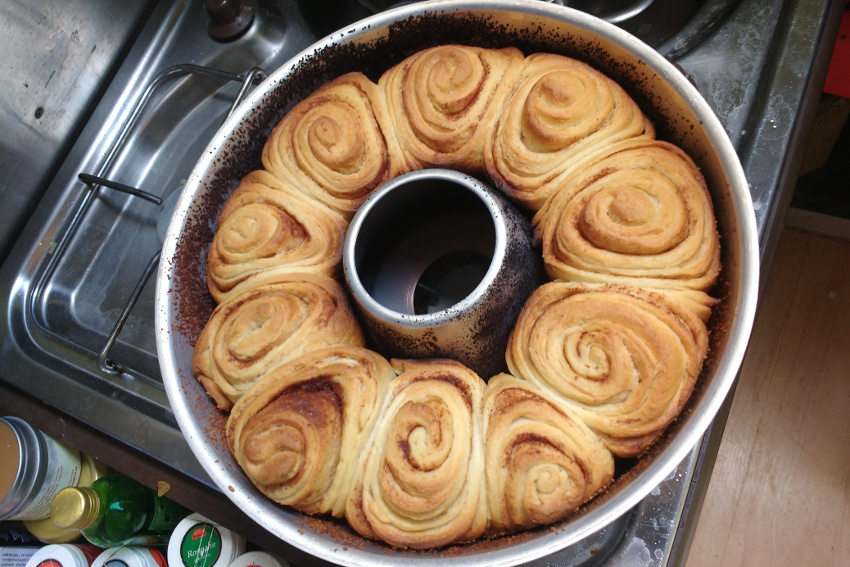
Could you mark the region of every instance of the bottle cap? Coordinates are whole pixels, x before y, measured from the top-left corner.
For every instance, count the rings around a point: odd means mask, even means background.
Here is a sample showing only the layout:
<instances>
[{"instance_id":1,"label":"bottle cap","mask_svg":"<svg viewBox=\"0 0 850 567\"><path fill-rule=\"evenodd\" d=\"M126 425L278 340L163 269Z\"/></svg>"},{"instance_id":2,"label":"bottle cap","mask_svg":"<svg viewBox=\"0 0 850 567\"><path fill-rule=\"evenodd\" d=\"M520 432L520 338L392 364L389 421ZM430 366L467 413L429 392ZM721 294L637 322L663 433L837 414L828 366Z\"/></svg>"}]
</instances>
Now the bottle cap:
<instances>
[{"instance_id":1,"label":"bottle cap","mask_svg":"<svg viewBox=\"0 0 850 567\"><path fill-rule=\"evenodd\" d=\"M180 522L172 535L168 545L168 567L228 567L234 559L245 552L246 543L244 538L225 527L215 523L197 513L190 515Z\"/></svg>"},{"instance_id":2,"label":"bottle cap","mask_svg":"<svg viewBox=\"0 0 850 567\"><path fill-rule=\"evenodd\" d=\"M68 487L58 492L51 503L51 516L54 522L58 527L71 529L84 530L93 524L97 518L100 510L100 500L96 491L88 487Z\"/></svg>"},{"instance_id":3,"label":"bottle cap","mask_svg":"<svg viewBox=\"0 0 850 567\"><path fill-rule=\"evenodd\" d=\"M78 529L61 528L55 524L52 517L39 520L23 520L24 527L37 539L43 543L50 544L70 543L82 537ZM93 482L109 473L109 468L98 460L86 454L81 454L81 466L80 477L77 487L87 487Z\"/></svg>"},{"instance_id":4,"label":"bottle cap","mask_svg":"<svg viewBox=\"0 0 850 567\"><path fill-rule=\"evenodd\" d=\"M168 567L167 561L162 552L154 547L121 546L105 549L92 563L91 567L104 567L105 565L129 567Z\"/></svg>"},{"instance_id":5,"label":"bottle cap","mask_svg":"<svg viewBox=\"0 0 850 567\"><path fill-rule=\"evenodd\" d=\"M25 567L38 567L42 565L53 565L57 567L89 567L100 552L100 549L93 545L85 544L52 544L43 547L30 557Z\"/></svg>"}]
</instances>

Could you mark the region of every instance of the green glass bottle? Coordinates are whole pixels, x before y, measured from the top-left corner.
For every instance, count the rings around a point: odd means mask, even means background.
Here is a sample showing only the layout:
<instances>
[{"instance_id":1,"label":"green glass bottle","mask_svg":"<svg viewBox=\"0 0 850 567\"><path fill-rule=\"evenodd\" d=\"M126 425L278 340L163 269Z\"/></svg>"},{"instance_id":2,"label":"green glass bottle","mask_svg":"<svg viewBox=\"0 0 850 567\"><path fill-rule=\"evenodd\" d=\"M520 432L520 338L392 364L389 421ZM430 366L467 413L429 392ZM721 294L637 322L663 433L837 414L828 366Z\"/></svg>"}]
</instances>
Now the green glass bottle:
<instances>
[{"instance_id":1,"label":"green glass bottle","mask_svg":"<svg viewBox=\"0 0 850 567\"><path fill-rule=\"evenodd\" d=\"M87 540L100 547L112 547L130 545L165 545L177 524L192 512L168 498L158 496L156 492L128 477L120 474L110 474L93 482L89 487L69 487L56 494L51 505L51 516L57 526L63 528L78 529Z\"/></svg>"}]
</instances>

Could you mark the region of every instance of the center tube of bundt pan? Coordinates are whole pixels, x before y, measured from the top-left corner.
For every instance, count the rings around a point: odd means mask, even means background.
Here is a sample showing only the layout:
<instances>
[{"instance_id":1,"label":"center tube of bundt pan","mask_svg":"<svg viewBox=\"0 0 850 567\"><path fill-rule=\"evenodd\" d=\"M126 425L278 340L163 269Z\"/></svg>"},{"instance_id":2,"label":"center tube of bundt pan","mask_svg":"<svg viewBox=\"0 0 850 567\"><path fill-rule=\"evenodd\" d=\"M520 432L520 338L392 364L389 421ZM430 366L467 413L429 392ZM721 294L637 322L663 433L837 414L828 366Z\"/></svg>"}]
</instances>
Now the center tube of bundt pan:
<instances>
[{"instance_id":1,"label":"center tube of bundt pan","mask_svg":"<svg viewBox=\"0 0 850 567\"><path fill-rule=\"evenodd\" d=\"M374 348L389 358L449 358L465 364L485 379L505 369L504 352L511 329L525 300L542 280L543 273L538 254L533 250L529 221L500 194L477 179L452 170L429 169L403 175L381 187L366 201L352 220L345 243L343 261L346 280Z\"/></svg>"}]
</instances>

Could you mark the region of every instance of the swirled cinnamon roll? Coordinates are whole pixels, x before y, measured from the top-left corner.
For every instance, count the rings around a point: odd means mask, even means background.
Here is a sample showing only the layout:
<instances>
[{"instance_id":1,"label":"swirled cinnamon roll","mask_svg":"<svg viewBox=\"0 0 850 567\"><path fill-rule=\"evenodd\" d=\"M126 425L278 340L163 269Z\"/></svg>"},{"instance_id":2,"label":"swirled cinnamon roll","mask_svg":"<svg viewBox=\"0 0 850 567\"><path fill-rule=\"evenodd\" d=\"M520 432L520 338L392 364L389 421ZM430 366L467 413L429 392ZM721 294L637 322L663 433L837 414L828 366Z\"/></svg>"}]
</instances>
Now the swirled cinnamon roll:
<instances>
[{"instance_id":1,"label":"swirled cinnamon roll","mask_svg":"<svg viewBox=\"0 0 850 567\"><path fill-rule=\"evenodd\" d=\"M524 55L516 48L495 50L459 45L443 45L417 52L386 72L379 81L387 102L387 107L402 149L410 156L409 161L423 167L448 166L474 173L483 171L483 148L517 76Z\"/></svg>"},{"instance_id":2,"label":"swirled cinnamon roll","mask_svg":"<svg viewBox=\"0 0 850 567\"><path fill-rule=\"evenodd\" d=\"M545 53L536 53L526 57L517 85L500 118L491 140L485 148L485 163L487 171L498 187L531 210L538 210L560 178L577 168L597 151L619 140L637 137L655 137L654 127L630 96L614 81L588 65L567 57Z\"/></svg>"},{"instance_id":3,"label":"swirled cinnamon roll","mask_svg":"<svg viewBox=\"0 0 850 567\"><path fill-rule=\"evenodd\" d=\"M691 393L707 352L708 332L704 323L691 310L687 301L673 293L663 293L616 285L592 285L557 281L544 284L529 298L513 329L506 355L511 373L555 394L592 429L597 433L616 456L635 456L641 454L679 414Z\"/></svg>"},{"instance_id":4,"label":"swirled cinnamon roll","mask_svg":"<svg viewBox=\"0 0 850 567\"><path fill-rule=\"evenodd\" d=\"M312 350L332 345L344 344L364 346L364 337L341 285L329 277L302 273L279 273L272 271L252 278L233 289L225 301L218 305L198 338L193 357L193 371L221 409L228 409L261 377L282 364Z\"/></svg>"},{"instance_id":5,"label":"swirled cinnamon roll","mask_svg":"<svg viewBox=\"0 0 850 567\"><path fill-rule=\"evenodd\" d=\"M484 420L487 489L491 529L495 532L508 532L552 523L568 516L606 487L614 477L614 458L597 435L563 404L554 397L530 383L507 374L500 374L490 379L485 392L483 416Z\"/></svg>"},{"instance_id":6,"label":"swirled cinnamon roll","mask_svg":"<svg viewBox=\"0 0 850 567\"><path fill-rule=\"evenodd\" d=\"M378 538L395 547L426 549L474 539L484 532L487 520L486 500L484 494L484 453L481 428L481 403L485 382L473 372L454 360L423 360L391 361L399 376L393 383L385 406L356 471L357 480L347 504L346 517L353 528L365 537Z\"/></svg>"},{"instance_id":7,"label":"swirled cinnamon roll","mask_svg":"<svg viewBox=\"0 0 850 567\"><path fill-rule=\"evenodd\" d=\"M394 139L377 86L360 73L349 73L338 78L316 90L292 109L273 130L264 147L262 161L265 168L278 177L312 196L349 219L374 189L404 171L398 162L398 151L393 149Z\"/></svg>"},{"instance_id":8,"label":"swirled cinnamon roll","mask_svg":"<svg viewBox=\"0 0 850 567\"><path fill-rule=\"evenodd\" d=\"M271 269L281 269L298 272L312 272L332 277L336 275L348 224L341 216L310 197L291 188L266 171L258 170L249 174L242 180L226 203L218 218L218 228L211 245L207 260L207 281L209 290L216 301L221 302L232 288L252 275Z\"/></svg>"},{"instance_id":9,"label":"swirled cinnamon roll","mask_svg":"<svg viewBox=\"0 0 850 567\"><path fill-rule=\"evenodd\" d=\"M547 272L552 278L588 282L614 282L653 288L706 291L714 282L720 270L720 246L712 204L705 182L698 168L680 148L666 142L650 140L635 140L616 145L610 153L565 180L534 218L536 236L541 242Z\"/></svg>"},{"instance_id":10,"label":"swirled cinnamon roll","mask_svg":"<svg viewBox=\"0 0 850 567\"><path fill-rule=\"evenodd\" d=\"M372 431L390 383L397 376L384 357L364 348L342 345L312 351L278 368L258 382L234 405L227 423L227 438L230 449L239 464L258 489L274 501L310 514L327 513L342 518L353 478L352 472L360 451Z\"/></svg>"}]
</instances>

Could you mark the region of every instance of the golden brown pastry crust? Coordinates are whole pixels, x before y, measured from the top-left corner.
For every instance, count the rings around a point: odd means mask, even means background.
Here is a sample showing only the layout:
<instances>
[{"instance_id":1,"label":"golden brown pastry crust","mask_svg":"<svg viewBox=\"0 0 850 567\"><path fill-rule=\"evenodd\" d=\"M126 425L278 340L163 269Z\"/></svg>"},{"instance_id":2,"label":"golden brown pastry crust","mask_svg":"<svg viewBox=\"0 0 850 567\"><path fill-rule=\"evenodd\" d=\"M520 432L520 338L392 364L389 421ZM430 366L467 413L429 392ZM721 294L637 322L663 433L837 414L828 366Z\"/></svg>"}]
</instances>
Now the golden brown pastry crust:
<instances>
[{"instance_id":1,"label":"golden brown pastry crust","mask_svg":"<svg viewBox=\"0 0 850 567\"><path fill-rule=\"evenodd\" d=\"M403 170L383 103L375 84L360 73L348 73L319 88L292 109L275 127L264 147L262 161L265 169L297 189L305 192L349 219L376 187L400 174Z\"/></svg>"},{"instance_id":2,"label":"golden brown pastry crust","mask_svg":"<svg viewBox=\"0 0 850 567\"><path fill-rule=\"evenodd\" d=\"M511 373L554 393L592 429L598 433L615 456L639 456L678 415L691 392L707 352L707 327L675 292L663 293L623 286L556 282L545 283L529 298L514 327L507 350L507 362Z\"/></svg>"},{"instance_id":3,"label":"golden brown pastry crust","mask_svg":"<svg viewBox=\"0 0 850 567\"><path fill-rule=\"evenodd\" d=\"M574 414L554 397L529 382L507 374L501 374L489 379L484 396L485 467L491 531L499 533L549 524L567 517L602 490L613 480L614 458L597 436Z\"/></svg>"},{"instance_id":4,"label":"golden brown pastry crust","mask_svg":"<svg viewBox=\"0 0 850 567\"><path fill-rule=\"evenodd\" d=\"M510 48L496 50L456 45L444 45L420 51L384 73L378 83L385 97L395 134L404 152L409 156L406 161L417 168L447 166L473 173L482 173L484 145L496 123L506 98L516 79L524 56L518 49Z\"/></svg>"},{"instance_id":5,"label":"golden brown pastry crust","mask_svg":"<svg viewBox=\"0 0 850 567\"><path fill-rule=\"evenodd\" d=\"M377 419L390 382L397 375L385 359L372 351L358 347L340 345L312 351L278 368L266 376L233 406L226 428L229 447L236 460L259 490L276 502L290 506L309 514L326 513L342 518L353 479L353 467Z\"/></svg>"},{"instance_id":6,"label":"golden brown pastry crust","mask_svg":"<svg viewBox=\"0 0 850 567\"><path fill-rule=\"evenodd\" d=\"M703 177L694 163L681 149L668 143L654 140L634 140L614 145L605 156L590 163L563 182L534 218L536 236L541 242L547 273L554 279L595 283L621 283L649 288L706 291L712 286L720 271L720 247L711 200Z\"/></svg>"},{"instance_id":7,"label":"golden brown pastry crust","mask_svg":"<svg viewBox=\"0 0 850 567\"><path fill-rule=\"evenodd\" d=\"M218 228L211 245L207 260L207 281L210 292L217 302L222 302L232 288L252 275L273 269L297 272L310 272L332 277L336 276L342 255L342 249L348 225L344 218L315 200L291 188L266 171L258 170L247 175L230 196L218 218Z\"/></svg>"},{"instance_id":8,"label":"golden brown pastry crust","mask_svg":"<svg viewBox=\"0 0 850 567\"><path fill-rule=\"evenodd\" d=\"M655 138L654 127L627 93L615 82L589 65L567 57L545 53L536 53L525 58L517 84L500 118L492 138L485 148L485 163L488 174L498 187L531 210L537 210L557 185L559 179L577 167L596 152L617 141L637 137Z\"/></svg>"},{"instance_id":9,"label":"golden brown pastry crust","mask_svg":"<svg viewBox=\"0 0 850 567\"><path fill-rule=\"evenodd\" d=\"M193 358L193 371L222 409L228 409L260 378L278 366L307 352L330 345L345 344L364 346L364 337L341 285L332 278L306 273L284 273L268 272L252 278L233 289L228 298L215 309L197 342Z\"/></svg>"},{"instance_id":10,"label":"golden brown pastry crust","mask_svg":"<svg viewBox=\"0 0 850 567\"><path fill-rule=\"evenodd\" d=\"M348 501L345 515L353 528L365 537L378 538L395 547L425 549L477 539L486 529L487 515L484 482L484 454L481 425L481 403L485 383L475 373L454 360L393 360L392 364L400 376L392 383L388 398L355 474L357 480Z\"/></svg>"}]
</instances>

